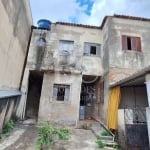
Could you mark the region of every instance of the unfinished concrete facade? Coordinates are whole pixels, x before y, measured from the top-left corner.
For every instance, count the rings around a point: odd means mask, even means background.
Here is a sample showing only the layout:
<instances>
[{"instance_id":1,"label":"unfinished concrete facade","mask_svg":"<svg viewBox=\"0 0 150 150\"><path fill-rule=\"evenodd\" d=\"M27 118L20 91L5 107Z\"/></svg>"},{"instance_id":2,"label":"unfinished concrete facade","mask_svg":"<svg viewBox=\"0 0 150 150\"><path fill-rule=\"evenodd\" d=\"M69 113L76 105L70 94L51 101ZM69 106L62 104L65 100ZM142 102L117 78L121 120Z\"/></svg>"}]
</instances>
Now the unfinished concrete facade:
<instances>
[{"instance_id":1,"label":"unfinished concrete facade","mask_svg":"<svg viewBox=\"0 0 150 150\"><path fill-rule=\"evenodd\" d=\"M112 17L107 17L106 21L103 28L104 33L103 34L104 38L103 39L104 47L103 45L104 57L104 65L105 69L104 78L104 112L106 112L108 108L109 91L109 87L113 84L113 87L120 86L121 96L118 113L118 129L119 139L124 149L140 148L141 149L149 149L148 143L148 138L150 135L148 135L147 126L149 130L149 117L146 116L146 112L149 110L148 99L148 94L146 91L146 84L145 75L139 76L138 75L142 69L148 67L150 63L149 59L150 55L149 51L150 47L149 43L150 35L150 19L122 16L116 15ZM106 116L104 116L104 120L106 120ZM132 79L129 79L131 75ZM125 81L124 83L120 81Z\"/></svg>"},{"instance_id":2,"label":"unfinished concrete facade","mask_svg":"<svg viewBox=\"0 0 150 150\"><path fill-rule=\"evenodd\" d=\"M1 66L0 75L0 132L4 124L8 122L14 113L16 109L17 100L19 100L21 93L19 90L22 78L22 77L27 49L28 41L30 34L32 22L31 12L29 2L28 0L20 0L22 1L14 0L15 1L7 0L1 0L0 3L0 16L1 20L0 27L0 62Z\"/></svg>"},{"instance_id":3,"label":"unfinished concrete facade","mask_svg":"<svg viewBox=\"0 0 150 150\"><path fill-rule=\"evenodd\" d=\"M22 88L23 95L21 100L22 104L26 103L26 107L24 106L24 111L20 113L20 117L25 118L38 116L38 120L46 120L60 124L75 125L78 120L79 120L80 112L81 110L84 114L84 119L89 118L93 118L94 116L98 118L100 117L100 111L97 107L96 103L100 103L101 98L98 90L100 87L98 83L102 81L103 70L102 63L102 51L101 47L102 43L102 31L97 27L90 26L88 27L84 25L79 26L71 24L57 23L53 23L50 30L47 30L36 28L33 29L28 58L23 81ZM31 99L34 101L36 95L32 94L30 99L29 97L30 89L30 77L32 73L35 76L41 75L42 84L40 88L40 94L38 108L38 113L32 108L36 107L29 108L28 101ZM44 49L39 47L37 43L39 39L44 37L46 43L46 47ZM85 96L88 97L88 100L85 99ZM27 98L27 103L25 102ZM22 105L20 105L20 110Z\"/></svg>"},{"instance_id":4,"label":"unfinished concrete facade","mask_svg":"<svg viewBox=\"0 0 150 150\"><path fill-rule=\"evenodd\" d=\"M38 116L38 120L49 120L49 121L61 124L75 124L79 119L94 118L102 121L106 124L109 90L109 86L130 75L144 67L149 65L149 50L150 48L148 43L150 38L150 20L146 19L124 16L115 15L105 17L101 26L99 27L65 23L60 22L51 24L51 29L49 30L40 29L35 27L33 30L30 45L28 58L23 81L22 89L23 95L21 100L22 104L20 107L22 111L18 114L21 118ZM35 76L38 76L40 81L40 85L38 89L34 88L34 91L39 91L41 95L31 94L31 98L28 98L30 91L30 84L34 79L36 83ZM39 102L36 106L36 110L30 108L30 103L28 103L28 99L33 99L38 96ZM41 48L36 42L40 39L45 42L45 48Z\"/></svg>"}]
</instances>

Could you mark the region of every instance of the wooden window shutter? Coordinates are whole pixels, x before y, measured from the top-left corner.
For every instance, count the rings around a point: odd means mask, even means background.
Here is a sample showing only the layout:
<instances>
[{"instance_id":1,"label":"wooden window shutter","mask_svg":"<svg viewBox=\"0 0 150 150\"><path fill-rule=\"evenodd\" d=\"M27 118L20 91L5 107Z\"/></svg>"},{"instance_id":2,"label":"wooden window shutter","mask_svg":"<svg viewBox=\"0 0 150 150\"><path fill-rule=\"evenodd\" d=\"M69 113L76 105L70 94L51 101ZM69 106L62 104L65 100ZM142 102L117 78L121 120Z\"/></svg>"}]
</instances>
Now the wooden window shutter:
<instances>
[{"instance_id":1,"label":"wooden window shutter","mask_svg":"<svg viewBox=\"0 0 150 150\"><path fill-rule=\"evenodd\" d=\"M123 35L122 36L122 50L127 50L127 36Z\"/></svg>"},{"instance_id":2,"label":"wooden window shutter","mask_svg":"<svg viewBox=\"0 0 150 150\"><path fill-rule=\"evenodd\" d=\"M136 37L131 37L131 50L133 50L137 51L137 43L136 45L137 41L136 43Z\"/></svg>"},{"instance_id":3,"label":"wooden window shutter","mask_svg":"<svg viewBox=\"0 0 150 150\"><path fill-rule=\"evenodd\" d=\"M142 50L141 47L141 41L140 37L136 37L136 49L137 51L141 51Z\"/></svg>"}]
</instances>

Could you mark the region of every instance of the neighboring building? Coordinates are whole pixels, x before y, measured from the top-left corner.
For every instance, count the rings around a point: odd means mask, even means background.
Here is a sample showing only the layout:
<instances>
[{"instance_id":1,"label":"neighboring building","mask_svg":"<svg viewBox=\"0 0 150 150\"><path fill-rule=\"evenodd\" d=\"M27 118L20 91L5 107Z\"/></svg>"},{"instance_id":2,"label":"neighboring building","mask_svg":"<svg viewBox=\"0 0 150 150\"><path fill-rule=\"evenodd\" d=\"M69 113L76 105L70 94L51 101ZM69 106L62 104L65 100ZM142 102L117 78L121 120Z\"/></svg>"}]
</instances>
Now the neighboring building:
<instances>
[{"instance_id":1,"label":"neighboring building","mask_svg":"<svg viewBox=\"0 0 150 150\"><path fill-rule=\"evenodd\" d=\"M101 26L91 26L78 24L64 23L61 22L51 23L45 20L50 26L46 29L39 27L33 27L32 37L30 43L29 52L22 87L22 91L23 93L18 110L18 117L25 118L36 118L40 120L47 120L54 123L70 125L77 125L78 120L83 119L88 119L93 118L101 121L105 123L108 122L107 114L107 110L109 110L109 104L111 104L109 100L109 89L111 85L116 85L121 80L128 77L146 67L150 65L150 47L149 43L150 39L150 19L126 16L115 15L113 16L106 16L103 21ZM117 121L118 106L120 109L124 108L128 109L127 105L131 105L136 108L139 105L144 107L149 107L148 102L146 98L145 87L135 89L136 92L142 91L141 93L144 100L140 100L140 94L135 106L134 92L132 91L133 98L129 95L130 89L122 88L121 86L121 94L124 89L124 93L128 92L127 97L126 96L122 98L120 103L117 101L115 107L111 109L115 111L115 124ZM117 129L117 125L111 129ZM117 99L119 100L119 93ZM131 102L128 98L132 99ZM142 80L142 86L144 81Z\"/></svg>"},{"instance_id":2,"label":"neighboring building","mask_svg":"<svg viewBox=\"0 0 150 150\"><path fill-rule=\"evenodd\" d=\"M0 16L1 20L0 27L0 62L1 66L0 73L0 123L0 129L2 128L3 124L3 122L7 122L11 116L12 111L16 103L16 101L17 97L21 95L21 92L19 92L19 88L21 87L21 83L25 60L27 49L28 41L31 29L32 20L29 2L28 0L12 0L14 1L8 0L1 0L0 3Z\"/></svg>"}]
</instances>

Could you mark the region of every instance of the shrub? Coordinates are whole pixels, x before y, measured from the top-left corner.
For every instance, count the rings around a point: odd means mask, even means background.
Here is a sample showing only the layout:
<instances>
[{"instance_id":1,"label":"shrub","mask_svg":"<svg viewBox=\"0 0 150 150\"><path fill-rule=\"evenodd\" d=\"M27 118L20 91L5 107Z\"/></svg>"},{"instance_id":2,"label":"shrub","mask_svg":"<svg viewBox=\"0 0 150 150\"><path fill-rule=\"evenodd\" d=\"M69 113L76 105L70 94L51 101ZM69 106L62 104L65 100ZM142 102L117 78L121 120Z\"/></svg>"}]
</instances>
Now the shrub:
<instances>
[{"instance_id":1,"label":"shrub","mask_svg":"<svg viewBox=\"0 0 150 150\"><path fill-rule=\"evenodd\" d=\"M45 147L47 146L50 147L52 146L55 140L68 140L70 137L70 133L69 129L65 128L56 128L51 125L47 122L42 122L41 124L40 122L39 131L37 142L37 149L40 150Z\"/></svg>"}]
</instances>

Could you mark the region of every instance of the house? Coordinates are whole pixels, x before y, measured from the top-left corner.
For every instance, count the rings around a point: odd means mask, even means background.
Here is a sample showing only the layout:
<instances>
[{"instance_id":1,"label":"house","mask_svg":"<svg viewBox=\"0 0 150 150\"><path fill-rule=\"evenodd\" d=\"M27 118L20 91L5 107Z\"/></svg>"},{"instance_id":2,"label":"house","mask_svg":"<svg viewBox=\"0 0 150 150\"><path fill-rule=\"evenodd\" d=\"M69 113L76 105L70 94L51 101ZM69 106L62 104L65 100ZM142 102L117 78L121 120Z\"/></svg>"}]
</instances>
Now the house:
<instances>
[{"instance_id":1,"label":"house","mask_svg":"<svg viewBox=\"0 0 150 150\"><path fill-rule=\"evenodd\" d=\"M1 131L3 127L9 120L14 113L16 109L16 104L17 104L20 97L21 93L19 89L21 86L21 82L23 74L23 67L25 63L25 59L27 51L28 40L30 35L30 32L32 21L31 13L28 0L16 1L18 0L10 1L1 0L0 3L0 16L1 20L0 27L0 62L1 66L0 73L0 131Z\"/></svg>"},{"instance_id":2,"label":"house","mask_svg":"<svg viewBox=\"0 0 150 150\"><path fill-rule=\"evenodd\" d=\"M101 121L106 124L106 121L109 129L118 130L118 125L117 120L118 108L125 108L127 102L131 102L126 97L121 100L121 104L119 104L120 98L120 94L122 91L120 93L120 86L110 90L110 86L114 85L120 81L149 66L150 64L150 53L149 51L150 47L149 43L150 35L150 19L119 15L112 16L106 16L103 20L101 26L93 26L60 22L52 23L47 20L40 20L38 23L38 27L32 27L32 35L29 48L29 52L21 89L22 93L23 93L18 108L18 117L23 118L35 118L39 120L47 120L51 122L66 125L77 125L78 120L83 119L89 119L93 118ZM138 103L143 105L144 108L149 106L148 105L145 92L143 92L141 96L145 98L144 102L139 96ZM124 89L125 94L131 91L128 87L128 92ZM136 88L137 91L144 90ZM133 104L136 100L131 100ZM111 96L115 93L115 96Z\"/></svg>"}]
</instances>

